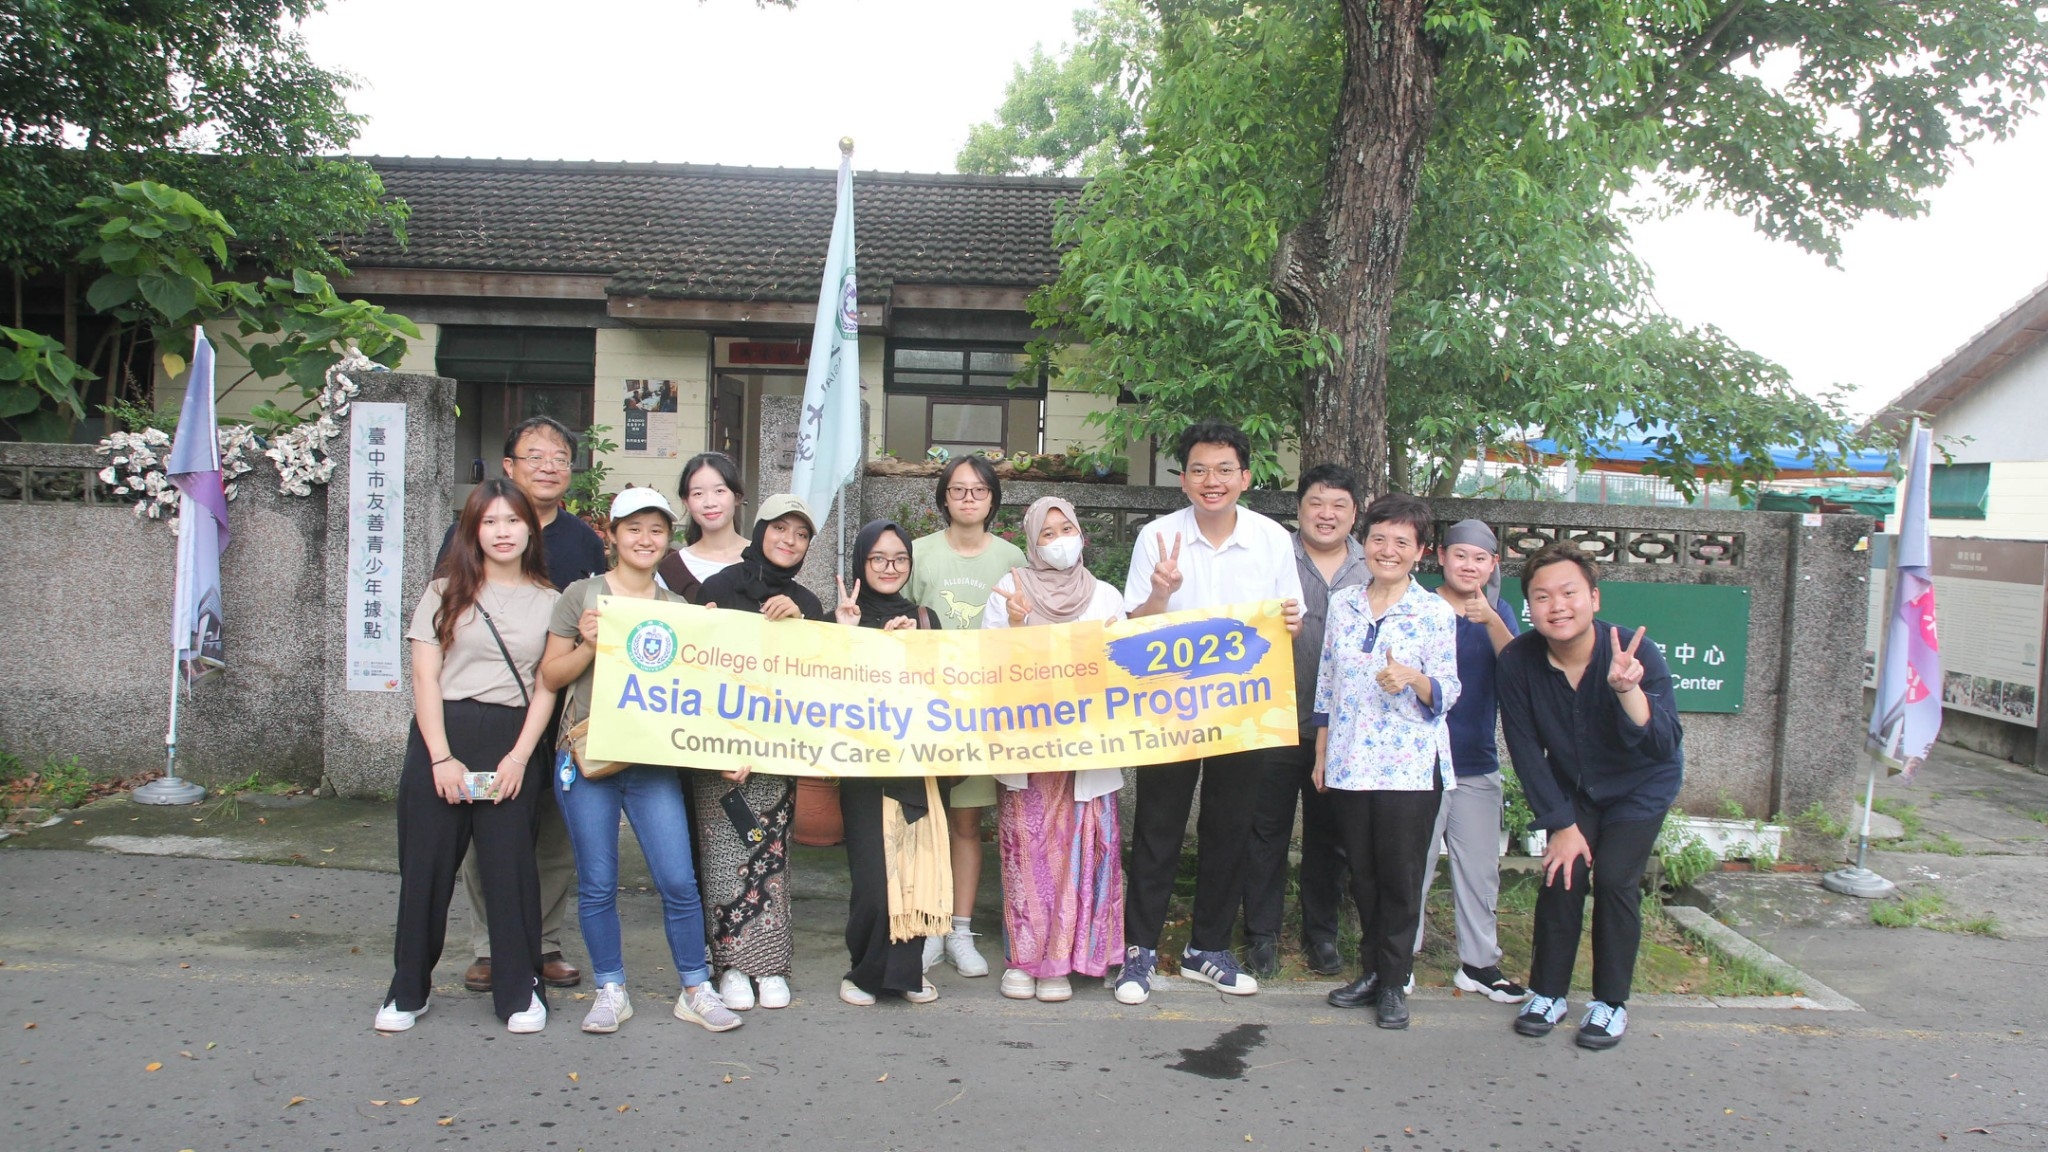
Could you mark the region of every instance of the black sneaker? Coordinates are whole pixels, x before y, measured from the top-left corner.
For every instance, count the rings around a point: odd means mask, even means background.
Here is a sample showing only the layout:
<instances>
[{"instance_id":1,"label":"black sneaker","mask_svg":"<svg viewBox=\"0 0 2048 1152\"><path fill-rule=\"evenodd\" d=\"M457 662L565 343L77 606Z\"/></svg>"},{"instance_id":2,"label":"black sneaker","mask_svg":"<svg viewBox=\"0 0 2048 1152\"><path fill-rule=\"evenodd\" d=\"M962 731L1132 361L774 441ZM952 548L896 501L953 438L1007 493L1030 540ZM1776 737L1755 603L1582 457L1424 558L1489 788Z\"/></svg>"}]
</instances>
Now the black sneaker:
<instances>
[{"instance_id":1,"label":"black sneaker","mask_svg":"<svg viewBox=\"0 0 2048 1152\"><path fill-rule=\"evenodd\" d=\"M1277 939L1265 937L1255 937L1247 944L1244 968L1255 976L1261 978L1268 978L1277 974L1279 967Z\"/></svg>"},{"instance_id":2,"label":"black sneaker","mask_svg":"<svg viewBox=\"0 0 2048 1152\"><path fill-rule=\"evenodd\" d=\"M1380 990L1375 1022L1379 1028L1394 1030L1406 1029L1410 1023L1410 1014L1406 1001L1406 996L1402 989L1390 986Z\"/></svg>"},{"instance_id":3,"label":"black sneaker","mask_svg":"<svg viewBox=\"0 0 2048 1152\"><path fill-rule=\"evenodd\" d=\"M1514 1031L1522 1035L1532 1037L1546 1037L1568 1012L1568 1003L1565 997L1552 998L1537 994L1530 999L1513 1022Z\"/></svg>"},{"instance_id":4,"label":"black sneaker","mask_svg":"<svg viewBox=\"0 0 2048 1152\"><path fill-rule=\"evenodd\" d=\"M1466 992L1481 994L1495 1002L1506 1004L1519 1003L1528 999L1531 994L1529 990L1507 978L1497 966L1489 966L1483 969L1461 964L1460 968L1454 975L1454 983L1457 988Z\"/></svg>"},{"instance_id":5,"label":"black sneaker","mask_svg":"<svg viewBox=\"0 0 2048 1152\"><path fill-rule=\"evenodd\" d=\"M1343 962L1341 954L1335 942L1326 940L1304 942L1302 950L1306 964L1311 971L1323 975L1335 975L1343 971Z\"/></svg>"},{"instance_id":6,"label":"black sneaker","mask_svg":"<svg viewBox=\"0 0 2048 1152\"><path fill-rule=\"evenodd\" d=\"M1597 1000L1590 1002L1577 1035L1578 1046L1595 1050L1610 1049L1619 1043L1626 1028L1627 1016L1625 1007Z\"/></svg>"}]
</instances>

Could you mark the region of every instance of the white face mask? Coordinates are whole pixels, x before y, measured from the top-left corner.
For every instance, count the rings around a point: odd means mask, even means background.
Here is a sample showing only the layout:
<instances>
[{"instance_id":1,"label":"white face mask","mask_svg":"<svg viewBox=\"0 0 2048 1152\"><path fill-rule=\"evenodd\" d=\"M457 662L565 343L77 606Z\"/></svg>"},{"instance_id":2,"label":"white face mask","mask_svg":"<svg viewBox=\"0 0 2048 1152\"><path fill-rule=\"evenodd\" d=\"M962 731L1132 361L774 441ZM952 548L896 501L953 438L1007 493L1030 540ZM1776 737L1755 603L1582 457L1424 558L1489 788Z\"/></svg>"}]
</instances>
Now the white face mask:
<instances>
[{"instance_id":1,"label":"white face mask","mask_svg":"<svg viewBox=\"0 0 2048 1152\"><path fill-rule=\"evenodd\" d=\"M1053 542L1039 545L1038 550L1041 558L1050 566L1059 570L1069 570L1079 562L1082 549L1082 539L1078 534L1056 538Z\"/></svg>"}]
</instances>

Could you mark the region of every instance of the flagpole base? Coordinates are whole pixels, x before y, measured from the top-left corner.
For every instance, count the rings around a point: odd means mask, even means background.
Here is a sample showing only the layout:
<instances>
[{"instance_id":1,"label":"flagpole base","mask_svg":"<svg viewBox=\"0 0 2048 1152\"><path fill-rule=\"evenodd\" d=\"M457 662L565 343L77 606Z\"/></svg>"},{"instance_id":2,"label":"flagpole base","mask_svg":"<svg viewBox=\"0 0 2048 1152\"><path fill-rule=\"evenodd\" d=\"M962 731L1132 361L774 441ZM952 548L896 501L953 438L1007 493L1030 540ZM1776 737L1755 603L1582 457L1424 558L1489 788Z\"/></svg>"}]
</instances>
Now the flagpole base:
<instances>
[{"instance_id":1,"label":"flagpole base","mask_svg":"<svg viewBox=\"0 0 2048 1152\"><path fill-rule=\"evenodd\" d=\"M159 778L133 790L130 797L134 802L149 805L191 805L203 801L208 791L202 786L178 777L167 776Z\"/></svg>"},{"instance_id":2,"label":"flagpole base","mask_svg":"<svg viewBox=\"0 0 2048 1152\"><path fill-rule=\"evenodd\" d=\"M1890 896L1896 892L1896 885L1887 879L1861 866L1841 869L1824 875L1821 881L1823 887L1829 891L1862 899L1876 899Z\"/></svg>"}]
</instances>

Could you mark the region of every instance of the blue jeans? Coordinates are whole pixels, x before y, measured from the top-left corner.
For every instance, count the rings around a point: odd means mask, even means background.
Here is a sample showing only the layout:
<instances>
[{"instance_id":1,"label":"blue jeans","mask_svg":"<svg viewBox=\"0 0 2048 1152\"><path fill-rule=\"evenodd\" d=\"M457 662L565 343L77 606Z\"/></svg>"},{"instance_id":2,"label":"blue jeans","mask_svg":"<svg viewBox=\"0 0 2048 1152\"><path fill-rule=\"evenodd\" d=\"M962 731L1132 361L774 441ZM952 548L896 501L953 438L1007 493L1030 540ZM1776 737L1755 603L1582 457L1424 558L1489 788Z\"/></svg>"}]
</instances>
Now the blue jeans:
<instances>
[{"instance_id":1,"label":"blue jeans","mask_svg":"<svg viewBox=\"0 0 2048 1152\"><path fill-rule=\"evenodd\" d=\"M674 768L636 765L601 780L576 776L566 789L556 772L555 789L575 853L580 924L598 986L625 981L620 920L617 908L619 823L622 808L632 825L663 903L665 927L674 965L685 988L708 982L712 974L707 962L704 915L695 872L681 782Z\"/></svg>"}]
</instances>

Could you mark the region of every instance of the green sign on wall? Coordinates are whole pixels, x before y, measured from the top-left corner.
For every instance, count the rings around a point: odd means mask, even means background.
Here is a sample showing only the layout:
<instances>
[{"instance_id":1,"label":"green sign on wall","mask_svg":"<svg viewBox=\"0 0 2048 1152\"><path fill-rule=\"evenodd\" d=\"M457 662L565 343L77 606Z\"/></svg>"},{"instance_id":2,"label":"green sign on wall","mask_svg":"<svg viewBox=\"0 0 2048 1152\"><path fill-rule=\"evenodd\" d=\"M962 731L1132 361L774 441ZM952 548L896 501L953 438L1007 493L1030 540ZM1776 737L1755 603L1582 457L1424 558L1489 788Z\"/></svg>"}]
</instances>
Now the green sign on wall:
<instances>
[{"instance_id":1,"label":"green sign on wall","mask_svg":"<svg viewBox=\"0 0 2048 1152\"><path fill-rule=\"evenodd\" d=\"M1608 581L1600 584L1602 619L1622 627L1625 644L1636 627L1648 627L1647 642L1657 643L1673 675L1675 697L1679 711L1734 713L1743 709L1751 593L1747 587ZM1520 580L1504 579L1500 595L1520 612L1519 625L1524 632L1531 626ZM1432 587L1442 582L1440 576L1429 575L1423 581Z\"/></svg>"}]
</instances>

